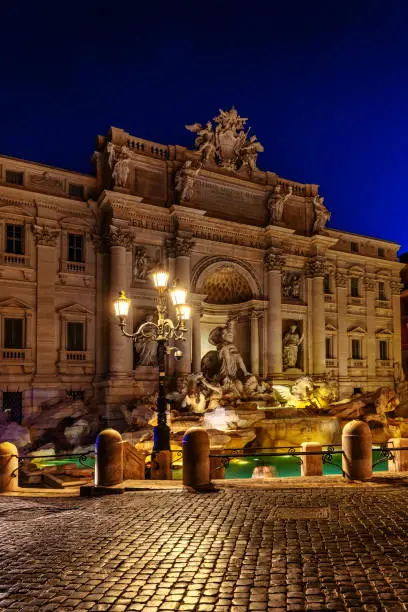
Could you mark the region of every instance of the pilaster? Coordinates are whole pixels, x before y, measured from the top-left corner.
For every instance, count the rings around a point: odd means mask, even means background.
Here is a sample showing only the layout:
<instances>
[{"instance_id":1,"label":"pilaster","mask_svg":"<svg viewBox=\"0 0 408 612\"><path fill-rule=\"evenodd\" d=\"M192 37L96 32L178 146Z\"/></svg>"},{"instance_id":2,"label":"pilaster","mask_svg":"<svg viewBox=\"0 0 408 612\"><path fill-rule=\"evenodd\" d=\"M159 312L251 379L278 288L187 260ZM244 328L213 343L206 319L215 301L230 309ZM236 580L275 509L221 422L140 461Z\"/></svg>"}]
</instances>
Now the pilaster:
<instances>
[{"instance_id":1,"label":"pilaster","mask_svg":"<svg viewBox=\"0 0 408 612\"><path fill-rule=\"evenodd\" d=\"M281 282L282 268L284 264L284 260L282 253L279 249L271 249L265 256L265 266L267 271L268 285L268 298L269 300L267 314L267 361L268 365L267 376L271 378L282 375L282 326L281 303Z\"/></svg>"}]
</instances>

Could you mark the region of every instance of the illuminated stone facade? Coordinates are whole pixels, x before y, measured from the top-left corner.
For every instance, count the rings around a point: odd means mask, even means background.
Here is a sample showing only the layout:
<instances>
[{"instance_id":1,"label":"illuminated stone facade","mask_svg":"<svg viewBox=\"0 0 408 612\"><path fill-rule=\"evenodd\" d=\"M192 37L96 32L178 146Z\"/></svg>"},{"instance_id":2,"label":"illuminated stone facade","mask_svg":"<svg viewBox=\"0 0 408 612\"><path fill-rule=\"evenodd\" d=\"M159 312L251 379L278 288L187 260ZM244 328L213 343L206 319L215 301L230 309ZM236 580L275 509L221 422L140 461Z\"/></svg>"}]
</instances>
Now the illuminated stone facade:
<instances>
[{"instance_id":1,"label":"illuminated stone facade","mask_svg":"<svg viewBox=\"0 0 408 612\"><path fill-rule=\"evenodd\" d=\"M95 176L84 175L7 157L0 157L0 391L5 394L3 405L17 404L20 392L25 415L54 395L93 398L108 406L155 389L156 370L153 366L136 365L131 343L122 337L112 314L112 302L122 288L133 299L129 324L133 327L154 311L155 293L148 272L158 262L166 264L172 277L190 289L193 312L182 360L169 364L170 373L200 372L201 357L209 350L208 333L231 316L237 316L235 342L252 374L279 382L291 382L304 373L336 379L341 395L349 395L356 388L371 390L394 381L394 364L401 361L400 270L395 243L324 228L329 214L318 194L318 185L298 183L258 169L255 156L263 149L257 140L239 140L241 123L232 125L227 112L213 132L207 132L197 124L188 128L197 133L196 150L162 145L131 136L121 129L111 128L107 137L98 137L94 156ZM283 357L283 339L295 325L298 347L295 366Z\"/></svg>"}]
</instances>

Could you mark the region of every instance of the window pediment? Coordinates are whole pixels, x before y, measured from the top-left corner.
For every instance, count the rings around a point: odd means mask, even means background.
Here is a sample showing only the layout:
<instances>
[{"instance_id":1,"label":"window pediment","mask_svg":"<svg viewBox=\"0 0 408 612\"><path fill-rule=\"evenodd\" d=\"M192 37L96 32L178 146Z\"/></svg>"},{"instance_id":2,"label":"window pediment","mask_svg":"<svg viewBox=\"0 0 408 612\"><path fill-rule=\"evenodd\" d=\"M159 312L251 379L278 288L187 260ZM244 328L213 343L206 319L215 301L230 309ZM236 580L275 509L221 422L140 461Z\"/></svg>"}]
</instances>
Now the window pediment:
<instances>
[{"instance_id":1,"label":"window pediment","mask_svg":"<svg viewBox=\"0 0 408 612\"><path fill-rule=\"evenodd\" d=\"M377 331L376 332L376 337L379 338L389 338L393 336L393 333L388 329L381 329Z\"/></svg>"},{"instance_id":2,"label":"window pediment","mask_svg":"<svg viewBox=\"0 0 408 612\"><path fill-rule=\"evenodd\" d=\"M86 316L92 316L94 313L83 306L79 304L75 303L74 304L64 307L60 308L58 311L61 316L69 316L73 315Z\"/></svg>"},{"instance_id":3,"label":"window pediment","mask_svg":"<svg viewBox=\"0 0 408 612\"><path fill-rule=\"evenodd\" d=\"M11 298L7 298L0 301L0 310L6 309L27 310L32 310L32 306L16 298L12 297Z\"/></svg>"},{"instance_id":4,"label":"window pediment","mask_svg":"<svg viewBox=\"0 0 408 612\"><path fill-rule=\"evenodd\" d=\"M357 327L350 328L348 329L348 333L350 336L354 336L359 337L366 335L366 330L359 326L355 326Z\"/></svg>"},{"instance_id":5,"label":"window pediment","mask_svg":"<svg viewBox=\"0 0 408 612\"><path fill-rule=\"evenodd\" d=\"M353 266L351 266L348 270L349 275L351 276L360 277L364 275L365 273L364 269L362 267L355 265Z\"/></svg>"}]
</instances>

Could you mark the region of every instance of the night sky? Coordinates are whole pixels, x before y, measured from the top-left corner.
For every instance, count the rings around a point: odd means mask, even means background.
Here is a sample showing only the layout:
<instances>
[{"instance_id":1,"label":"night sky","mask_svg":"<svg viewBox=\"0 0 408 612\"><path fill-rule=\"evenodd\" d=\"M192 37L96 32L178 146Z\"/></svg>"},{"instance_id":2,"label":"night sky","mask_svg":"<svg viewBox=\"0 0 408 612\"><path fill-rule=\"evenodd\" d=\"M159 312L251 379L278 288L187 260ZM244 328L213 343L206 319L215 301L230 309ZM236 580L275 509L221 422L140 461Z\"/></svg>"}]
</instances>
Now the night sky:
<instances>
[{"instance_id":1,"label":"night sky","mask_svg":"<svg viewBox=\"0 0 408 612\"><path fill-rule=\"evenodd\" d=\"M318 184L333 218L328 226L396 241L408 251L407 208L408 65L407 2L334 1L226 2L112 2L108 5L86 0L80 3L8 2L1 10L0 153L89 173L96 134L105 134L111 124L158 143L192 146L194 136L184 129L184 123L204 122L234 104L266 148L259 158L259 166L294 180Z\"/></svg>"}]
</instances>

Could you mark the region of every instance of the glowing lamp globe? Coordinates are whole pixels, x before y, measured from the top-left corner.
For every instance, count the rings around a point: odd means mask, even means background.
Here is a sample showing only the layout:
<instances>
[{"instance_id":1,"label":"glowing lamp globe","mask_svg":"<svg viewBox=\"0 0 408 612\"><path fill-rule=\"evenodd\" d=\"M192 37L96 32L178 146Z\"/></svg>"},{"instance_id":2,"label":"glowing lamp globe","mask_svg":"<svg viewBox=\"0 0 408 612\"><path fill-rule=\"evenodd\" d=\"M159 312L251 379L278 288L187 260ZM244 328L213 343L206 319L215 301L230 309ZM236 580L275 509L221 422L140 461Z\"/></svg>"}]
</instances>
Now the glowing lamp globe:
<instances>
[{"instance_id":1,"label":"glowing lamp globe","mask_svg":"<svg viewBox=\"0 0 408 612\"><path fill-rule=\"evenodd\" d=\"M180 305L179 308L180 318L184 321L186 321L190 319L191 313L191 309L190 305L186 304L182 304L184 305Z\"/></svg>"},{"instance_id":2,"label":"glowing lamp globe","mask_svg":"<svg viewBox=\"0 0 408 612\"><path fill-rule=\"evenodd\" d=\"M170 292L172 301L174 306L181 306L186 304L187 290L181 287L175 286L174 287Z\"/></svg>"},{"instance_id":3,"label":"glowing lamp globe","mask_svg":"<svg viewBox=\"0 0 408 612\"><path fill-rule=\"evenodd\" d=\"M127 298L124 291L121 291L117 300L115 300L114 305L115 313L118 318L122 319L128 316L129 309L130 305L130 299Z\"/></svg>"},{"instance_id":4,"label":"glowing lamp globe","mask_svg":"<svg viewBox=\"0 0 408 612\"><path fill-rule=\"evenodd\" d=\"M164 270L157 270L153 272L153 281L155 286L159 291L163 291L167 288L168 284L169 274Z\"/></svg>"}]
</instances>

